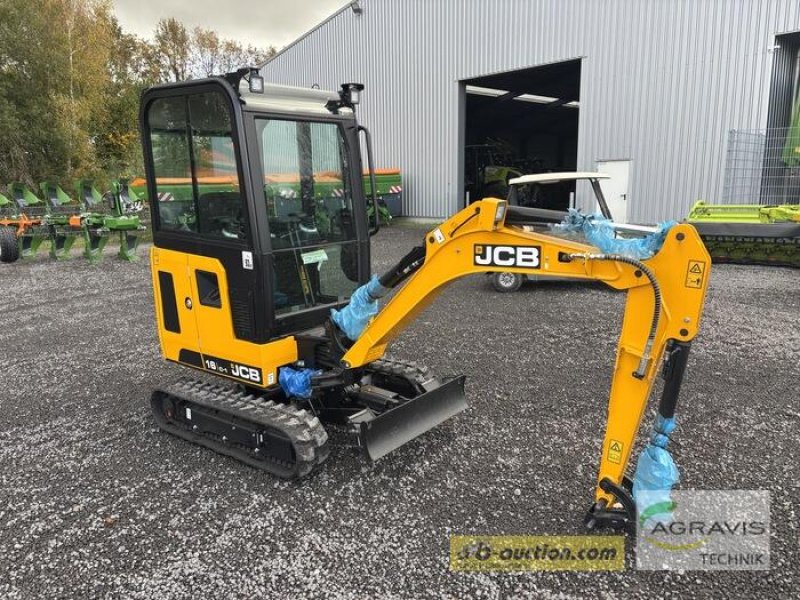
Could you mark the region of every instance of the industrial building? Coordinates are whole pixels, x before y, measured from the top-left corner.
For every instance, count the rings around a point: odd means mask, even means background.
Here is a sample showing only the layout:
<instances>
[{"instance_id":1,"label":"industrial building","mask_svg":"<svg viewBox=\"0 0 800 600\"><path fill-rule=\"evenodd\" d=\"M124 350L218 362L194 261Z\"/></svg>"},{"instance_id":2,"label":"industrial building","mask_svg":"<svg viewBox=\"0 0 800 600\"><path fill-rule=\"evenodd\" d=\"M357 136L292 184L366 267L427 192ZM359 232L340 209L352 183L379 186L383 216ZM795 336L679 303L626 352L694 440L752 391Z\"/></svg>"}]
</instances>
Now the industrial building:
<instances>
[{"instance_id":1,"label":"industrial building","mask_svg":"<svg viewBox=\"0 0 800 600\"><path fill-rule=\"evenodd\" d=\"M513 174L569 170L604 171L613 177L603 187L616 219L640 223L683 218L697 198L719 203L796 203L795 169L782 156L797 94L800 4L795 0L359 0L349 4L284 49L264 66L263 74L270 82L335 89L344 81L365 83L359 119L372 131L378 166L402 168L404 183L404 215L443 218L483 194L497 194ZM594 209L590 188L546 190L542 204L561 209L571 200L584 209Z\"/></svg>"}]
</instances>

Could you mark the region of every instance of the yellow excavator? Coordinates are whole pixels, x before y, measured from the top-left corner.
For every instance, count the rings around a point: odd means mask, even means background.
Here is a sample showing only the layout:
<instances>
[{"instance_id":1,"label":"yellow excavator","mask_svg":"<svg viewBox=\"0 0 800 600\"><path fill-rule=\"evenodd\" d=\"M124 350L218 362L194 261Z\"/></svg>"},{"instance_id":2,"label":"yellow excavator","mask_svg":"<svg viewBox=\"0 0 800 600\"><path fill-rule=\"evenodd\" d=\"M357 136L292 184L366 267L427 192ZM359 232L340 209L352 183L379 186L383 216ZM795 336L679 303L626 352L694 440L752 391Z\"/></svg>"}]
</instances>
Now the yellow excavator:
<instances>
[{"instance_id":1,"label":"yellow excavator","mask_svg":"<svg viewBox=\"0 0 800 600\"><path fill-rule=\"evenodd\" d=\"M594 280L628 293L608 404L608 420L600 458L595 498L585 520L589 527L626 527L636 515L626 468L651 390L659 371L666 380L658 411L666 419L673 415L692 339L698 332L710 271L710 259L693 226L679 223L667 231L659 250L646 261L600 250L584 240L534 231L529 224L562 221L564 213L509 205L504 199L488 198L474 203L431 230L420 244L380 277L370 275L370 240L380 223L370 223L363 185L361 143L366 147L368 173L374 172L369 132L356 121L355 109L364 86L344 83L338 93L266 84L256 69L246 68L224 76L152 87L142 95L140 121L153 228L152 277L161 350L165 359L218 377L187 378L153 391L151 403L160 428L282 478L301 478L319 467L328 455L326 424L340 424L350 430L368 458L375 461L465 409L464 377L437 377L421 366L385 357L387 347L452 280L468 275L499 271ZM378 311L376 299L391 294Z\"/></svg>"}]
</instances>

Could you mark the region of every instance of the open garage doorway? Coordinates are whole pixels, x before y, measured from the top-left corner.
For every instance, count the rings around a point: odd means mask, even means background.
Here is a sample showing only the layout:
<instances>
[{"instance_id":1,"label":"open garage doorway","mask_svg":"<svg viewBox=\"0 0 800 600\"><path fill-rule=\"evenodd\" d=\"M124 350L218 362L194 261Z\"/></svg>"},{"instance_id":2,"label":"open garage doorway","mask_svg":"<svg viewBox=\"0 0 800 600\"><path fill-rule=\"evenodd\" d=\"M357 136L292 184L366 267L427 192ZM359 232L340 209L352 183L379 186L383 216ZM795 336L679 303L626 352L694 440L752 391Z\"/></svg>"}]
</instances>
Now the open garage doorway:
<instances>
[{"instance_id":1,"label":"open garage doorway","mask_svg":"<svg viewBox=\"0 0 800 600\"><path fill-rule=\"evenodd\" d=\"M579 102L581 61L578 59L519 70L504 72L463 80L466 96L463 106L463 205L485 197L506 197L509 179L524 174L576 170L577 163ZM565 210L574 197L574 182L564 184L543 186L526 201L531 206Z\"/></svg>"}]
</instances>

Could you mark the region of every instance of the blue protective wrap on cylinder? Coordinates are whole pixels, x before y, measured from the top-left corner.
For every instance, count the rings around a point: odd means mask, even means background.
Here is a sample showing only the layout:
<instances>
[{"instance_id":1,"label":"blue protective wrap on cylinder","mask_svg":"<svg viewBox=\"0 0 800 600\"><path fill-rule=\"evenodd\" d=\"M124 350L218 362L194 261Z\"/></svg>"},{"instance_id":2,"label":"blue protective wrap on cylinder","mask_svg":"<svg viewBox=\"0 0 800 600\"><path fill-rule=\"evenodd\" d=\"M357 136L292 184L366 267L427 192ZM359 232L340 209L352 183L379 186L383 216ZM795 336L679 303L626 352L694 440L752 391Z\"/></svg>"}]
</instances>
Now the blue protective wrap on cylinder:
<instances>
[{"instance_id":1,"label":"blue protective wrap on cylinder","mask_svg":"<svg viewBox=\"0 0 800 600\"><path fill-rule=\"evenodd\" d=\"M637 259L647 259L656 254L663 244L667 231L677 223L670 221L658 224L658 230L643 237L625 239L616 237L613 222L600 214L584 215L578 209L570 208L567 216L562 223L551 226L556 233L582 233L588 242L607 254L618 254Z\"/></svg>"},{"instance_id":2,"label":"blue protective wrap on cylinder","mask_svg":"<svg viewBox=\"0 0 800 600\"><path fill-rule=\"evenodd\" d=\"M289 367L282 367L279 371L278 383L288 397L310 398L312 389L311 382L311 378L315 375L321 374L323 371L310 369L296 369Z\"/></svg>"},{"instance_id":3,"label":"blue protective wrap on cylinder","mask_svg":"<svg viewBox=\"0 0 800 600\"><path fill-rule=\"evenodd\" d=\"M669 435L677 426L675 418L665 418L661 415L657 415L650 441L641 454L638 461L634 477L633 490L633 496L637 506L637 510L640 515L649 507L663 503L671 503L670 492L680 479L680 473L670 453L666 448L669 441ZM668 516L670 513L660 513Z\"/></svg>"},{"instance_id":4,"label":"blue protective wrap on cylinder","mask_svg":"<svg viewBox=\"0 0 800 600\"><path fill-rule=\"evenodd\" d=\"M356 341L370 321L378 312L378 299L386 295L389 289L382 286L377 275L373 275L368 283L356 289L352 295L349 304L340 310L332 309L331 314L332 320L343 333L352 341Z\"/></svg>"}]
</instances>

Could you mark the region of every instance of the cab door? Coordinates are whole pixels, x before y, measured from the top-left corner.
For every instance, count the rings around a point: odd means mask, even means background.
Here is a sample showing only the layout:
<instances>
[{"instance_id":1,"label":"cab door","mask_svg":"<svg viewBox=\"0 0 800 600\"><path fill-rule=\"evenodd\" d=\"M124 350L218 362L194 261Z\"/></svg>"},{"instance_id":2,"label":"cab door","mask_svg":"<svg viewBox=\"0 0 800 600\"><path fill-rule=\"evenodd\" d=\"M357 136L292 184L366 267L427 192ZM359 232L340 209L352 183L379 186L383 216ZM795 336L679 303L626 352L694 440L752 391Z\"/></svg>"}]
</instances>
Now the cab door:
<instances>
[{"instance_id":1,"label":"cab door","mask_svg":"<svg viewBox=\"0 0 800 600\"><path fill-rule=\"evenodd\" d=\"M200 366L197 324L195 317L192 312L191 299L194 294L188 274L188 263L186 254L153 247L151 251L151 271L153 282L155 308L159 337L163 355L169 360Z\"/></svg>"},{"instance_id":2,"label":"cab door","mask_svg":"<svg viewBox=\"0 0 800 600\"><path fill-rule=\"evenodd\" d=\"M268 239L265 245L267 264L267 284L271 290L271 329L274 336L288 335L321 325L329 318L331 309L346 305L353 291L368 280L370 273L368 231L355 120L337 116L254 113L251 123L251 156L261 169L259 180L265 182L258 203L265 210Z\"/></svg>"},{"instance_id":3,"label":"cab door","mask_svg":"<svg viewBox=\"0 0 800 600\"><path fill-rule=\"evenodd\" d=\"M247 199L250 194L248 165L239 141L243 137L239 103L232 88L225 81L207 80L153 89L144 94L141 120L154 234L154 282L157 297L174 294L182 332L180 339L184 352L177 360L206 369L206 355L236 359L238 355L253 358L252 344L266 342L265 318L256 308L263 303L263 279L258 276L261 268L251 209ZM171 286L157 278L156 256L161 265L168 265L173 281ZM166 357L175 360L175 349L162 341ZM157 298L160 306L172 306L165 300ZM168 328L163 339L170 340Z\"/></svg>"}]
</instances>

